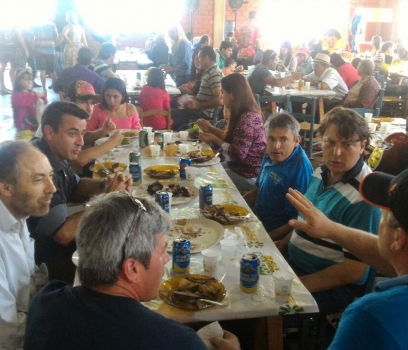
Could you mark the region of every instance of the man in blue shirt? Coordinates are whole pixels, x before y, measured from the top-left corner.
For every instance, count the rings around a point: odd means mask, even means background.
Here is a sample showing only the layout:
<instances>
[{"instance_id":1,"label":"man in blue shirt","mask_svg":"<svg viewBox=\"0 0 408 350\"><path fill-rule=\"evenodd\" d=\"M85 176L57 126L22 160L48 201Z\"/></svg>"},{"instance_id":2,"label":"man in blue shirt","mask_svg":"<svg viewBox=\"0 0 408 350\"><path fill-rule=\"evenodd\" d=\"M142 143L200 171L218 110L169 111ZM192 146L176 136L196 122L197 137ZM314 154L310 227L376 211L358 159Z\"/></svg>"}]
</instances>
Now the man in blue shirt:
<instances>
[{"instance_id":1,"label":"man in blue shirt","mask_svg":"<svg viewBox=\"0 0 408 350\"><path fill-rule=\"evenodd\" d=\"M277 240L282 238L288 234L292 229L288 224L289 219L297 217L297 211L285 197L288 188L295 188L303 193L306 191L313 169L311 164L304 151L300 145L299 124L294 117L286 113L282 113L271 117L265 122L265 129L267 141L267 151L262 161L261 169L256 182L256 186L243 197L251 207L254 207L254 211L273 240Z\"/></svg>"},{"instance_id":2,"label":"man in blue shirt","mask_svg":"<svg viewBox=\"0 0 408 350\"><path fill-rule=\"evenodd\" d=\"M374 293L369 294L352 303L344 312L330 349L408 349L408 339L406 332L408 325L408 294L408 220L407 212L408 208L408 169L396 176L378 172L372 173L365 177L360 187L360 193L367 203L382 208L382 217L378 236L335 223L326 217L318 210L302 195L291 190L288 198L305 218L303 222L295 220L291 221L290 225L306 232L314 238L329 239L341 245L362 260L370 264L378 271L389 276L399 276L378 283Z\"/></svg>"}]
</instances>

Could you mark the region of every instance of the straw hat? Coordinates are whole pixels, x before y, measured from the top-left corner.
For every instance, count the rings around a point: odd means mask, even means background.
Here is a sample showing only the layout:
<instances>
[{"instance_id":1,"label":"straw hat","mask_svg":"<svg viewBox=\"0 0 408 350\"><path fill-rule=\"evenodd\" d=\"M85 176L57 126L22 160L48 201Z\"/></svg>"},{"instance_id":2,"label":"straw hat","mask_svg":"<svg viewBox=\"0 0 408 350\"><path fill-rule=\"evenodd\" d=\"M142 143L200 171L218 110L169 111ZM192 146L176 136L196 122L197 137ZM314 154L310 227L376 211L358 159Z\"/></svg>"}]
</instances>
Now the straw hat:
<instances>
[{"instance_id":1,"label":"straw hat","mask_svg":"<svg viewBox=\"0 0 408 350\"><path fill-rule=\"evenodd\" d=\"M329 66L330 66L330 56L322 53L318 53L315 58L314 61L314 62L318 62L323 63Z\"/></svg>"}]
</instances>

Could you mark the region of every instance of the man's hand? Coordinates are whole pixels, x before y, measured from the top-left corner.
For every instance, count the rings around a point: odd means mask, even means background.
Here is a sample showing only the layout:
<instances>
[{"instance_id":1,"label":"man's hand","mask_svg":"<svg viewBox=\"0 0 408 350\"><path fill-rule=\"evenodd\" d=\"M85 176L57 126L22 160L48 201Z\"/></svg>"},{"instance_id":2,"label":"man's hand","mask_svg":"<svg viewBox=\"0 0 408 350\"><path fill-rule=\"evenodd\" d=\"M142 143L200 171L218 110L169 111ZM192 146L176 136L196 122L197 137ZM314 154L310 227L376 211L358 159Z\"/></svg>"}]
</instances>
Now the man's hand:
<instances>
[{"instance_id":1,"label":"man's hand","mask_svg":"<svg viewBox=\"0 0 408 350\"><path fill-rule=\"evenodd\" d=\"M295 208L302 214L305 219L305 223L295 219L291 220L287 223L294 228L301 230L305 232L309 235L315 238L329 238L328 234L330 230L330 227L335 224L329 219L320 211L302 194L298 191L290 188L288 194L286 194L286 197Z\"/></svg>"},{"instance_id":2,"label":"man's hand","mask_svg":"<svg viewBox=\"0 0 408 350\"><path fill-rule=\"evenodd\" d=\"M115 132L109 139L112 140L113 146L114 147L121 145L122 141L124 137L122 133L119 131Z\"/></svg>"},{"instance_id":3,"label":"man's hand","mask_svg":"<svg viewBox=\"0 0 408 350\"><path fill-rule=\"evenodd\" d=\"M119 172L118 174L117 172L113 178L108 177L107 184L107 189L106 191L107 193L116 191L125 190L130 193L132 185L132 177L130 176L126 176Z\"/></svg>"},{"instance_id":4,"label":"man's hand","mask_svg":"<svg viewBox=\"0 0 408 350\"><path fill-rule=\"evenodd\" d=\"M102 127L102 129L104 133L104 135L108 134L117 128L115 124L110 117L104 123Z\"/></svg>"},{"instance_id":5,"label":"man's hand","mask_svg":"<svg viewBox=\"0 0 408 350\"><path fill-rule=\"evenodd\" d=\"M219 350L240 350L240 344L238 339L235 335L230 332L223 330L223 338L218 337L214 337L210 339L210 342Z\"/></svg>"},{"instance_id":6,"label":"man's hand","mask_svg":"<svg viewBox=\"0 0 408 350\"><path fill-rule=\"evenodd\" d=\"M302 78L301 77L304 75L300 72L296 72L292 74L292 76L294 80L298 80Z\"/></svg>"},{"instance_id":7,"label":"man's hand","mask_svg":"<svg viewBox=\"0 0 408 350\"><path fill-rule=\"evenodd\" d=\"M244 67L241 65L240 65L235 68L235 72L240 72L244 71Z\"/></svg>"},{"instance_id":8,"label":"man's hand","mask_svg":"<svg viewBox=\"0 0 408 350\"><path fill-rule=\"evenodd\" d=\"M158 67L166 72L166 74L171 74L169 73L173 72L173 68L167 65L163 64Z\"/></svg>"},{"instance_id":9,"label":"man's hand","mask_svg":"<svg viewBox=\"0 0 408 350\"><path fill-rule=\"evenodd\" d=\"M201 118L196 121L197 124L203 132L211 132L211 128L212 126L210 122L204 119Z\"/></svg>"},{"instance_id":10,"label":"man's hand","mask_svg":"<svg viewBox=\"0 0 408 350\"><path fill-rule=\"evenodd\" d=\"M200 109L199 106L199 102L195 99L190 100L192 101L187 102L184 104L184 108L189 109L193 109L195 110Z\"/></svg>"}]
</instances>

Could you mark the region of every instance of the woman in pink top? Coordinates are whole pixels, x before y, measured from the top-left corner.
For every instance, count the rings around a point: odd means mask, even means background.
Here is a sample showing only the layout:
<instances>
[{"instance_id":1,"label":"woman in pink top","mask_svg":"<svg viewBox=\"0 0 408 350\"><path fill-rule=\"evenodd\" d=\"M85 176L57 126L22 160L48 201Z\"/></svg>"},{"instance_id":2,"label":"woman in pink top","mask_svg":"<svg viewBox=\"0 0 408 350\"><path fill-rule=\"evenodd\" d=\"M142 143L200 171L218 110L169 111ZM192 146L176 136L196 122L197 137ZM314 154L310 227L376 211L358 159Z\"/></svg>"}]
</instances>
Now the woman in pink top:
<instances>
[{"instance_id":1,"label":"woman in pink top","mask_svg":"<svg viewBox=\"0 0 408 350\"><path fill-rule=\"evenodd\" d=\"M95 106L91 118L87 123L87 130L91 131L96 130L102 127L107 119L111 118L117 129L141 129L139 117L135 106L131 104L127 103L128 99L124 82L118 78L108 78L104 86L102 93L102 103Z\"/></svg>"},{"instance_id":2,"label":"woman in pink top","mask_svg":"<svg viewBox=\"0 0 408 350\"><path fill-rule=\"evenodd\" d=\"M350 90L352 86L360 80L360 78L357 72L357 70L351 63L344 61L344 59L337 53L332 53L330 56L330 62L332 66L336 69L346 84L349 90Z\"/></svg>"},{"instance_id":3,"label":"woman in pink top","mask_svg":"<svg viewBox=\"0 0 408 350\"><path fill-rule=\"evenodd\" d=\"M150 110L158 109L165 110L170 110L170 97L168 93L165 88L165 84L163 71L158 68L151 68L148 74L147 85L143 86L140 97L140 103L142 108L144 112ZM167 120L165 116L159 115L152 115L143 119L144 126L152 127L155 130L162 130L167 129Z\"/></svg>"}]
</instances>

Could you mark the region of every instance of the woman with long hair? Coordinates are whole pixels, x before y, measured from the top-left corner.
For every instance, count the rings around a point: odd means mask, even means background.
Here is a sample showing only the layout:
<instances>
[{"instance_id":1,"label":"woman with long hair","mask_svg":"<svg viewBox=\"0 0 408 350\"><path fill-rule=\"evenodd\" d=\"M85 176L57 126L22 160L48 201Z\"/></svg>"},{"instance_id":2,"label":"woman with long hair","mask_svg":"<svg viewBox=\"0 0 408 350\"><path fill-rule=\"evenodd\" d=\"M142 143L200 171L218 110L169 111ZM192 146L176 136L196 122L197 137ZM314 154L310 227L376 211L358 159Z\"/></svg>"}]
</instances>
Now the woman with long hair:
<instances>
[{"instance_id":1,"label":"woman with long hair","mask_svg":"<svg viewBox=\"0 0 408 350\"><path fill-rule=\"evenodd\" d=\"M183 29L179 23L175 26L170 28L168 32L169 36L172 41L171 55L170 56L168 65L161 65L160 68L164 70L168 74L170 74L175 81L177 87L189 82L190 78L191 71L192 55L192 51L191 44L186 37Z\"/></svg>"},{"instance_id":2,"label":"woman with long hair","mask_svg":"<svg viewBox=\"0 0 408 350\"><path fill-rule=\"evenodd\" d=\"M74 66L77 62L78 51L82 46L87 47L87 43L84 30L82 26L78 22L77 14L73 11L68 11L66 14L66 20L69 24L65 26L61 35L63 39L65 39L66 43L64 51L63 59L64 63L64 68Z\"/></svg>"},{"instance_id":3,"label":"woman with long hair","mask_svg":"<svg viewBox=\"0 0 408 350\"><path fill-rule=\"evenodd\" d=\"M292 73L296 71L297 63L296 57L292 54L292 47L290 41L283 41L281 46L280 51L279 57L280 61L278 64L278 71L288 71Z\"/></svg>"},{"instance_id":4,"label":"woman with long hair","mask_svg":"<svg viewBox=\"0 0 408 350\"><path fill-rule=\"evenodd\" d=\"M263 128L264 120L262 113L253 95L250 87L246 79L240 73L233 73L221 79L221 84L224 106L230 110L230 118L225 131L220 130L213 126L207 121L201 118L196 122L203 131L200 135L200 139L205 142L217 144L228 155L230 159L225 166L227 172L233 182L240 191L248 191L254 186L256 178L260 170L261 161L266 149L265 133Z\"/></svg>"}]
</instances>

